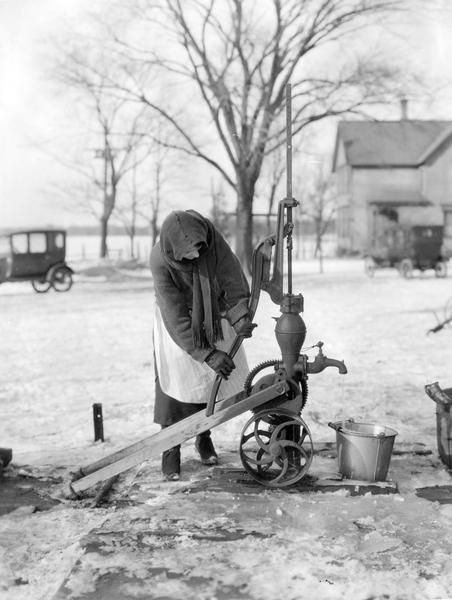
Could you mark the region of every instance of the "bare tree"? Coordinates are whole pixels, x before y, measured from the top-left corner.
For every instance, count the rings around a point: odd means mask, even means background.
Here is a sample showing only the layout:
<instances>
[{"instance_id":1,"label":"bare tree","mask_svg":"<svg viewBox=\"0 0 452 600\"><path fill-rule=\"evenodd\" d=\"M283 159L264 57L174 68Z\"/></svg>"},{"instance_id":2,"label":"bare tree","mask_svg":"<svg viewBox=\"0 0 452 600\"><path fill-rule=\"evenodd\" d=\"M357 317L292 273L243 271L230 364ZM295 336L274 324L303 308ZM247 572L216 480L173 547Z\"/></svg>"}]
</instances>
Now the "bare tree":
<instances>
[{"instance_id":1,"label":"bare tree","mask_svg":"<svg viewBox=\"0 0 452 600\"><path fill-rule=\"evenodd\" d=\"M147 135L142 130L144 110L142 106L132 105L126 98L113 95L106 79L108 68L104 56L94 55L79 46L74 40L74 46L60 50L58 63L53 66L53 79L63 85L84 108L81 112L81 119L84 123L85 133L83 137L85 146L80 154L80 146L58 156L59 161L74 172L91 183L91 187L98 189L98 196L94 200L92 192L85 197L86 207L98 218L100 225L100 257L108 256L108 226L116 206L120 181L144 159L137 151L143 144L143 138ZM96 168L95 159L101 159L101 169ZM79 203L84 204L84 198L79 196Z\"/></svg>"},{"instance_id":2,"label":"bare tree","mask_svg":"<svg viewBox=\"0 0 452 600\"><path fill-rule=\"evenodd\" d=\"M139 195L137 180L138 163L135 156L130 175L130 189L127 194L128 201L124 206L116 205L115 210L115 215L122 225L129 240L129 254L131 259L135 259L135 239L137 231L137 224L139 217L138 211Z\"/></svg>"},{"instance_id":3,"label":"bare tree","mask_svg":"<svg viewBox=\"0 0 452 600\"><path fill-rule=\"evenodd\" d=\"M261 174L256 186L255 199L260 204L265 202L266 208L267 234L270 235L272 228L272 217L276 212L275 205L276 201L284 198L286 193L284 185L286 181L285 177L286 171L286 147L280 145L272 153L266 156L262 168ZM311 153L303 148L310 148L313 143L312 136L308 136L305 132L301 132L292 142L292 149L293 163L295 166L295 172L294 181L300 186L293 192L297 199L297 194L303 190L306 173L302 177L298 177L298 168L303 159L303 155Z\"/></svg>"},{"instance_id":4,"label":"bare tree","mask_svg":"<svg viewBox=\"0 0 452 600\"><path fill-rule=\"evenodd\" d=\"M275 208L275 202L277 198L277 194L280 189L286 169L285 159L282 147L278 147L267 159L267 169L264 168L263 176L260 181L261 187L265 190L264 194L267 199L267 213L266 217L267 225L267 235L271 234L271 218ZM282 199L282 195L280 191L280 199Z\"/></svg>"},{"instance_id":5,"label":"bare tree","mask_svg":"<svg viewBox=\"0 0 452 600\"><path fill-rule=\"evenodd\" d=\"M311 179L303 191L302 200L304 214L312 223L314 227L315 244L314 249L314 257L317 257L319 262L319 272L323 274L323 266L324 252L323 243L325 235L331 227L335 217L337 208L337 198L333 181L331 176L326 175L325 163L319 159L315 162L316 168L311 173Z\"/></svg>"},{"instance_id":6,"label":"bare tree","mask_svg":"<svg viewBox=\"0 0 452 600\"><path fill-rule=\"evenodd\" d=\"M127 56L127 68L130 78L126 87L128 92L169 121L179 135L178 149L202 160L218 171L237 194L237 253L242 260L250 257L252 248L252 218L255 189L265 157L283 143L284 131L278 118L284 109L284 95L287 82L292 83L294 105L293 116L293 130L294 136L309 124L331 116L360 111L364 107L385 101L395 93L396 83L402 85L402 76L394 61L390 64L368 56L341 65L337 44L366 24L403 6L403 0L277 0L183 0L141 0L139 16L142 23L147 22L154 31L158 24L165 28L164 54L157 48L134 47L123 37L115 36L117 52ZM157 79L159 71L174 78L184 78L196 86L198 97L188 106L173 108L168 102L162 103L156 99L145 75L146 69L153 69L152 82ZM211 124L222 149L222 155L218 157L218 148L211 152L203 143L204 128L193 129L186 117L191 108L193 112L207 110L202 122Z\"/></svg>"},{"instance_id":7,"label":"bare tree","mask_svg":"<svg viewBox=\"0 0 452 600\"><path fill-rule=\"evenodd\" d=\"M212 178L210 182L211 215L212 222L222 233L226 238L230 238L231 234L230 220L231 214L227 207L227 200L222 179L216 181Z\"/></svg>"}]
</instances>

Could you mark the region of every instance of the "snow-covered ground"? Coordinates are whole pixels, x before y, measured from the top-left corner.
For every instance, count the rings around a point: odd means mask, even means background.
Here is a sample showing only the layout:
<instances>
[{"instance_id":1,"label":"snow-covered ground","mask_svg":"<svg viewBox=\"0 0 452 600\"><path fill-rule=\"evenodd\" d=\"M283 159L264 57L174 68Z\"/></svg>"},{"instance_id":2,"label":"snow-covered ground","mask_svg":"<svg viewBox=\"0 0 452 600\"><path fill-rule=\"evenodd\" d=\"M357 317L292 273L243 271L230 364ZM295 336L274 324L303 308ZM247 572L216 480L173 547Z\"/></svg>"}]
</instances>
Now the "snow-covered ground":
<instances>
[{"instance_id":1,"label":"snow-covered ground","mask_svg":"<svg viewBox=\"0 0 452 600\"><path fill-rule=\"evenodd\" d=\"M335 434L327 422L348 418L392 427L398 432L388 477L398 483L399 494L352 496L348 490L328 491L272 490L227 479L227 474L241 467L237 449L241 429L250 415L243 415L214 429L213 437L221 458L220 468L199 467L191 442L184 444L182 481L172 484L161 482L158 456L124 475L115 488L110 505L92 509L87 501L71 501L64 498L69 472L159 430L152 422L153 376L151 335L153 294L152 279L136 272L107 278L79 276L70 293L36 295L29 284L5 284L0 287L1 346L0 377L1 424L0 447L13 448L13 462L3 478L23 476L24 483L51 481L48 492L62 502L45 512L24 505L0 518L0 599L11 600L167 598L183 599L289 599L319 598L432 600L452 597L450 557L452 550L452 506L417 497L416 488L452 485L452 480L437 456L435 405L425 394L424 385L438 380L442 387L452 387L452 328L427 337L426 332L442 318L444 305L452 295L451 278L436 279L431 271L405 281L393 270L380 270L373 279L365 277L361 260L327 260L324 275L317 272L317 263L295 263L294 290L305 295L306 347L322 339L326 356L345 360L349 373L343 377L335 368L311 376L309 399L303 414L316 443L335 442ZM279 356L272 328L279 311L264 292L255 319L258 324L252 339L244 342L250 366ZM93 442L92 403L102 403L106 443ZM314 459L311 472L334 471L337 463L325 454ZM425 444L423 454L410 451L414 444ZM313 358L316 350L306 351Z\"/></svg>"}]
</instances>

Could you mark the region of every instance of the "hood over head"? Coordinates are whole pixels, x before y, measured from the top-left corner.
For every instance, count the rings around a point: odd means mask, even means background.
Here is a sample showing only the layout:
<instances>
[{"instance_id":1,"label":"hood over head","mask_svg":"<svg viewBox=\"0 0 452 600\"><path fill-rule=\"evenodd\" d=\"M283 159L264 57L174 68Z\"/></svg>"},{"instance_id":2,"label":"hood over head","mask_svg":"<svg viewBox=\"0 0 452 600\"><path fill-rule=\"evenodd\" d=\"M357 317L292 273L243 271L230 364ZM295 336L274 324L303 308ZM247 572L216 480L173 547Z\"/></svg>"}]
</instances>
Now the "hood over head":
<instances>
[{"instance_id":1,"label":"hood over head","mask_svg":"<svg viewBox=\"0 0 452 600\"><path fill-rule=\"evenodd\" d=\"M191 252L195 249L197 244L202 243L210 246L211 238L211 234L209 224L207 220L194 210L188 210L186 211L172 211L166 218L162 224L160 234L160 245L163 255L166 260L180 262Z\"/></svg>"}]
</instances>

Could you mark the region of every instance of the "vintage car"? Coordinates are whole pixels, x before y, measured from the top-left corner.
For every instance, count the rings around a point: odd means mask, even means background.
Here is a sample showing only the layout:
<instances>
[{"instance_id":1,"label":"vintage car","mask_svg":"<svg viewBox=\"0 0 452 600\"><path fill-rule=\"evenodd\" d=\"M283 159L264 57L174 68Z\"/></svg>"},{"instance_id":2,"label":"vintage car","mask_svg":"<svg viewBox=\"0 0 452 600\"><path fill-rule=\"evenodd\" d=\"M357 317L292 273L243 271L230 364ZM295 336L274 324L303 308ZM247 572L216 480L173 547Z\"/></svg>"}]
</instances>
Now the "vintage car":
<instances>
[{"instance_id":1,"label":"vintage car","mask_svg":"<svg viewBox=\"0 0 452 600\"><path fill-rule=\"evenodd\" d=\"M447 277L447 258L442 254L443 234L443 226L415 225L410 227L398 225L383 231L374 241L364 257L365 271L369 276L373 276L377 268L396 267L404 278L411 278L415 269L422 271L433 269L437 277Z\"/></svg>"},{"instance_id":2,"label":"vintage car","mask_svg":"<svg viewBox=\"0 0 452 600\"><path fill-rule=\"evenodd\" d=\"M34 290L39 293L47 292L51 288L58 292L64 292L71 289L73 282L73 270L65 263L66 247L66 232L62 230L31 230L29 231L18 231L0 236L0 283L23 281L31 281Z\"/></svg>"}]
</instances>

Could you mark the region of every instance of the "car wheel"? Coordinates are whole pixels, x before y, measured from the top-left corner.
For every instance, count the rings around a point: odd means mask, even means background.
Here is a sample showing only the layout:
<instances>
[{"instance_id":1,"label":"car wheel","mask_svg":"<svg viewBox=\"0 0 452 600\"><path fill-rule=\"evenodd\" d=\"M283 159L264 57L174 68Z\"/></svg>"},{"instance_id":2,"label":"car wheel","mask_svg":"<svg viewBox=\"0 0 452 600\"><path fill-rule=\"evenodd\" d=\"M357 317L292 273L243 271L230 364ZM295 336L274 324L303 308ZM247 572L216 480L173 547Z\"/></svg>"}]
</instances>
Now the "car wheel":
<instances>
[{"instance_id":1,"label":"car wheel","mask_svg":"<svg viewBox=\"0 0 452 600\"><path fill-rule=\"evenodd\" d=\"M400 274L406 279L410 279L413 275L413 264L411 260L409 259L404 259L400 262L399 267Z\"/></svg>"},{"instance_id":2,"label":"car wheel","mask_svg":"<svg viewBox=\"0 0 452 600\"><path fill-rule=\"evenodd\" d=\"M373 258L368 256L369 257L365 257L364 264L364 268L365 272L369 277L373 277L375 274L376 267L376 263L374 259Z\"/></svg>"},{"instance_id":3,"label":"car wheel","mask_svg":"<svg viewBox=\"0 0 452 600\"><path fill-rule=\"evenodd\" d=\"M50 289L52 285L50 281L42 280L38 280L36 279L31 281L31 284L36 293L46 293Z\"/></svg>"},{"instance_id":4,"label":"car wheel","mask_svg":"<svg viewBox=\"0 0 452 600\"><path fill-rule=\"evenodd\" d=\"M73 282L72 275L69 269L64 267L60 267L55 270L53 274L51 284L56 292L65 292L70 290L72 286Z\"/></svg>"},{"instance_id":5,"label":"car wheel","mask_svg":"<svg viewBox=\"0 0 452 600\"><path fill-rule=\"evenodd\" d=\"M444 261L438 261L435 265L434 269L435 271L435 276L441 278L443 278L447 276L447 263Z\"/></svg>"}]
</instances>

